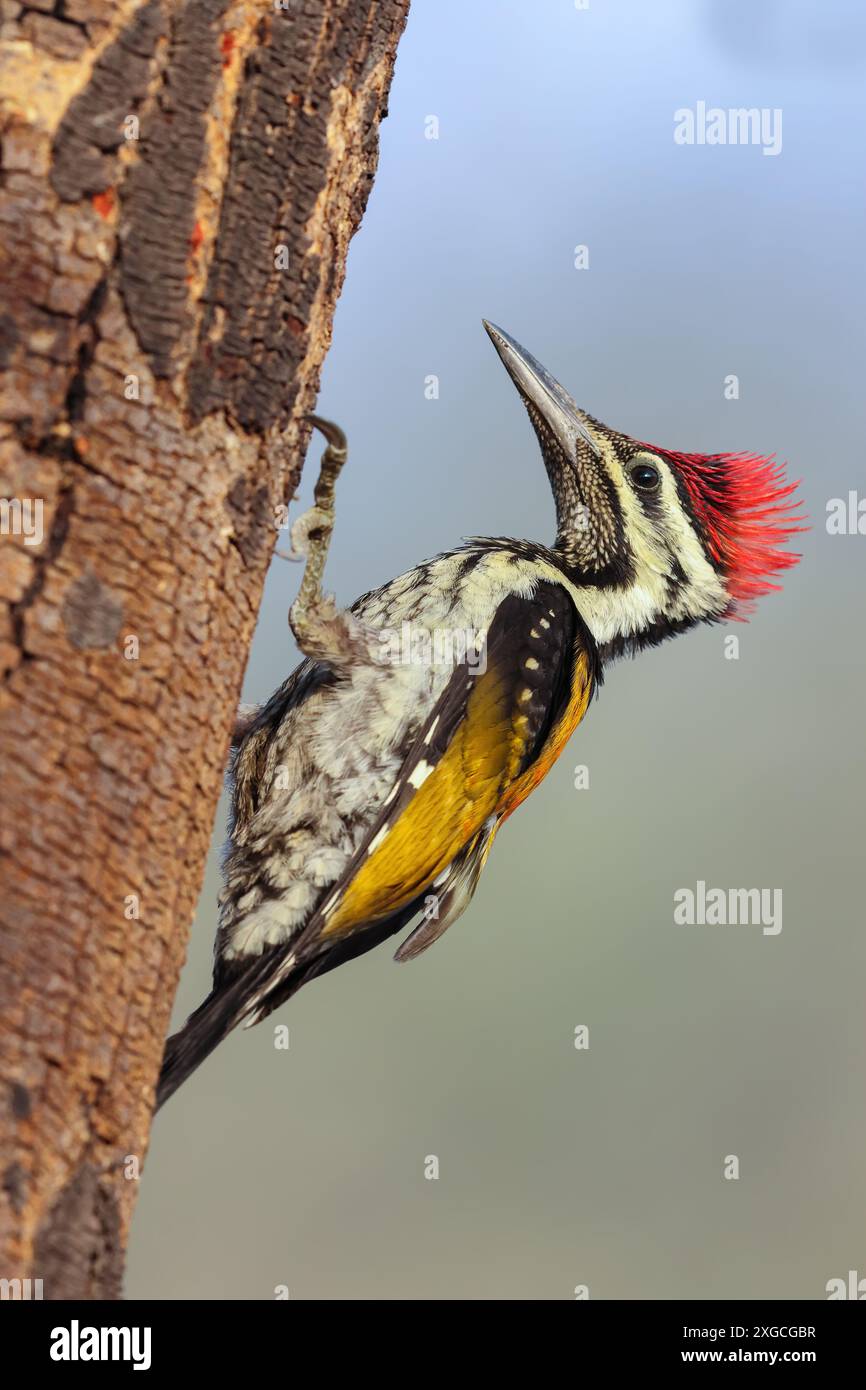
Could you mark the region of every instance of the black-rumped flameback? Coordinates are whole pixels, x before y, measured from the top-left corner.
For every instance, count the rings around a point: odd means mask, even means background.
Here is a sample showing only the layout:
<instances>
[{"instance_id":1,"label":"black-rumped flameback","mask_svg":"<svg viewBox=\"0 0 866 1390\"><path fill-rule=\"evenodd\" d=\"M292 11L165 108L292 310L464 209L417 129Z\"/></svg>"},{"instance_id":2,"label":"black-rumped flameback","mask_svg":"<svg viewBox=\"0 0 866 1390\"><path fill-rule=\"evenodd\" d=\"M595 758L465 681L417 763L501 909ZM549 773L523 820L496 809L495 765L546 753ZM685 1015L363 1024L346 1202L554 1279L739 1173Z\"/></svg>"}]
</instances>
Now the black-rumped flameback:
<instances>
[{"instance_id":1,"label":"black-rumped flameback","mask_svg":"<svg viewBox=\"0 0 866 1390\"><path fill-rule=\"evenodd\" d=\"M240 724L231 756L232 818L225 862L212 992L166 1049L158 1096L161 1104L233 1027L259 1022L310 980L411 926L396 955L402 961L420 954L466 910L500 827L546 775L583 718L610 660L696 626L744 616L797 556L780 548L800 526L784 471L769 458L739 454L699 455L658 448L611 429L584 412L538 362L501 329L484 325L528 412L552 488L558 528L551 546L507 538L477 538L420 565L340 611L319 589L323 555L310 567L317 540L331 525L334 475L346 454L340 430L316 420L330 441L312 512L295 524L309 564L291 622L306 659L267 703Z\"/></svg>"}]
</instances>

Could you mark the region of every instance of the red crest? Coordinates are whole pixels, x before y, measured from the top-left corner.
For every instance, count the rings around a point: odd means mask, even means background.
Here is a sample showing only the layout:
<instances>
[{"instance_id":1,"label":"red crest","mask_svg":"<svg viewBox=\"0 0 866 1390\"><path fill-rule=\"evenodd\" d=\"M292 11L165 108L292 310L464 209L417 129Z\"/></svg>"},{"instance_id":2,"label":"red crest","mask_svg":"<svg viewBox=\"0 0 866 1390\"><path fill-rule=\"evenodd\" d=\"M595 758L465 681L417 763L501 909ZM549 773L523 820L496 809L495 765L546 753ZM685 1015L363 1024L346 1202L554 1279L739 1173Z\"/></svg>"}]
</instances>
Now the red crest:
<instances>
[{"instance_id":1,"label":"red crest","mask_svg":"<svg viewBox=\"0 0 866 1390\"><path fill-rule=\"evenodd\" d=\"M683 482L691 509L704 535L710 556L724 577L734 608L729 616L743 618L751 611L757 598L782 586L772 579L799 562L800 554L779 548L794 535L807 530L795 494L799 484L786 482L784 465L776 463L774 458L743 453L712 456L671 452L648 446L671 461Z\"/></svg>"}]
</instances>

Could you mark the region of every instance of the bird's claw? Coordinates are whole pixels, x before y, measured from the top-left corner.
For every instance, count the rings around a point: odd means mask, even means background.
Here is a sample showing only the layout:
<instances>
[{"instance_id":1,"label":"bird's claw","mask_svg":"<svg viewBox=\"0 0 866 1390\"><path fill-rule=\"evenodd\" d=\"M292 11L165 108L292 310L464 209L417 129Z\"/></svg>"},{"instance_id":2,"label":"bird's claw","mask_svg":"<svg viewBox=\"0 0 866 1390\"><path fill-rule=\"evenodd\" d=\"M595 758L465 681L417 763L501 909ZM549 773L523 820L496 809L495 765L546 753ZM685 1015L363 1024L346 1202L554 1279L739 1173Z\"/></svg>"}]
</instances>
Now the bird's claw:
<instances>
[{"instance_id":1,"label":"bird's claw","mask_svg":"<svg viewBox=\"0 0 866 1390\"><path fill-rule=\"evenodd\" d=\"M312 424L324 437L327 441L329 448L328 452L336 459L345 460L347 453L347 439L343 430L336 424L309 412L303 418Z\"/></svg>"}]
</instances>

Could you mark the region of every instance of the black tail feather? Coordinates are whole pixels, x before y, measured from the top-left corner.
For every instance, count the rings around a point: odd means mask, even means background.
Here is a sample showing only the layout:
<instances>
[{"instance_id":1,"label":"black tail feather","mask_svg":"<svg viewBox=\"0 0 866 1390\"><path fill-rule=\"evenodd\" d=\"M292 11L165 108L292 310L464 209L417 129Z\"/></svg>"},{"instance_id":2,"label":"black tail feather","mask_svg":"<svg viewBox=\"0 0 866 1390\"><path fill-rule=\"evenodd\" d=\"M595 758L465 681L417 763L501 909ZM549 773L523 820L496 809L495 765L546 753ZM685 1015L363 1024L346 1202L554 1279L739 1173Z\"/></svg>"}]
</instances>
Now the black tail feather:
<instances>
[{"instance_id":1,"label":"black tail feather","mask_svg":"<svg viewBox=\"0 0 866 1390\"><path fill-rule=\"evenodd\" d=\"M225 1006L226 1002L224 993L212 993L190 1016L185 1025L167 1040L157 1087L155 1112L159 1110L175 1091L207 1057L233 1028L233 1016Z\"/></svg>"},{"instance_id":2,"label":"black tail feather","mask_svg":"<svg viewBox=\"0 0 866 1390\"><path fill-rule=\"evenodd\" d=\"M245 1006L267 989L267 982L276 976L287 951L287 946L273 946L233 980L220 980L206 999L189 1017L185 1025L167 1040L157 1087L155 1114L243 1018ZM392 935L408 922L419 909L420 899L389 918L356 931L349 938L335 943L297 966L280 980L264 1003L259 1019L281 1005L308 981L367 951Z\"/></svg>"},{"instance_id":3,"label":"black tail feather","mask_svg":"<svg viewBox=\"0 0 866 1390\"><path fill-rule=\"evenodd\" d=\"M266 986L268 980L274 976L286 953L285 947L271 947L233 979L221 979L215 982L212 992L190 1016L181 1030L167 1039L157 1089L155 1111L159 1109L244 1017L245 1010L252 1015L251 1002ZM294 991L290 976L273 1000L272 1008Z\"/></svg>"}]
</instances>

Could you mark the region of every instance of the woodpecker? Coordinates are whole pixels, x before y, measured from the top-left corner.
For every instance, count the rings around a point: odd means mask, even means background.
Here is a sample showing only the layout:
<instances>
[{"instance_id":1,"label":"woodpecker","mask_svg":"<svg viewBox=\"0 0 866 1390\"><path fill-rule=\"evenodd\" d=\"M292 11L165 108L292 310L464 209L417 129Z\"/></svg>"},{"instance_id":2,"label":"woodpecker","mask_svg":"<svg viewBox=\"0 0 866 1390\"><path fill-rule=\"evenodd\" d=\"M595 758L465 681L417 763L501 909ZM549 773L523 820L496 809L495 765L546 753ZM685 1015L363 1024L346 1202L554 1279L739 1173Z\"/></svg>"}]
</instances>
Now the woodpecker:
<instances>
[{"instance_id":1,"label":"woodpecker","mask_svg":"<svg viewBox=\"0 0 866 1390\"><path fill-rule=\"evenodd\" d=\"M292 543L308 565L289 619L305 660L264 706L240 721L230 759L231 815L211 994L166 1046L156 1103L162 1104L234 1026L258 1023L308 982L414 924L395 956L403 962L427 950L468 907L499 828L546 776L590 706L608 662L698 625L743 618L799 555L780 548L801 527L792 485L772 458L745 454L699 455L655 447L607 427L578 407L559 383L507 333L485 321L485 327L529 414L553 493L558 528L552 546L505 538L475 538L410 570L341 611L319 586L334 515L334 482L347 453L340 429L311 416L327 440L314 505L292 528ZM425 659L393 659L393 633L430 637ZM433 642L442 632L468 634L462 645Z\"/></svg>"}]
</instances>

